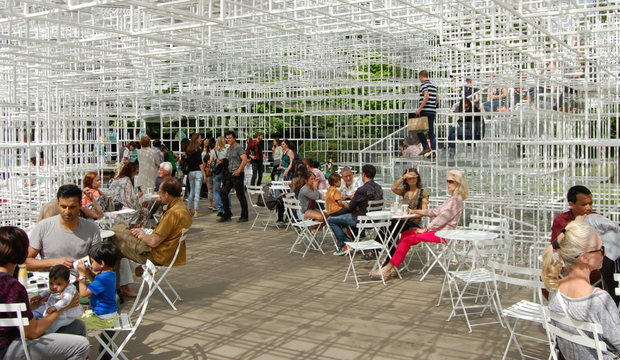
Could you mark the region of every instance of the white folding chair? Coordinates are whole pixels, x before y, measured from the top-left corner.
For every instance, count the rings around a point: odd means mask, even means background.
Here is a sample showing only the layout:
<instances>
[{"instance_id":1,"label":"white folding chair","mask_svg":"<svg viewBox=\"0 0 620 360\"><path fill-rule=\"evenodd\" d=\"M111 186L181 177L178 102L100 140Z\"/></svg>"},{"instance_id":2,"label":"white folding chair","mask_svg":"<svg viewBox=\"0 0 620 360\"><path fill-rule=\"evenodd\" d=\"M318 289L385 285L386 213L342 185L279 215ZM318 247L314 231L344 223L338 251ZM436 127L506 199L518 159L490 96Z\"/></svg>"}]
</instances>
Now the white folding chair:
<instances>
[{"instance_id":1,"label":"white folding chair","mask_svg":"<svg viewBox=\"0 0 620 360\"><path fill-rule=\"evenodd\" d=\"M183 300L170 283L167 279L167 274L172 268L176 260L179 253L180 249L187 237L188 232L190 228L185 228L187 229L182 229L182 233L175 253L170 265L154 265L157 271L156 272L157 274L161 274L156 280L156 282L150 290L152 292L158 290L166 300L173 310L177 310L175 303L178 301L183 301ZM170 299L161 287L161 282L165 282L165 283L175 296L175 298L172 302Z\"/></svg>"},{"instance_id":2,"label":"white folding chair","mask_svg":"<svg viewBox=\"0 0 620 360\"><path fill-rule=\"evenodd\" d=\"M264 192L262 186L257 186L249 185L246 187L248 195L248 200L251 206L254 210L256 214L254 221L250 229L253 229L254 227L261 228L261 226L256 226L257 221L260 221L263 225L263 231L265 231L271 221L273 220L274 212L267 208L264 196ZM262 203L266 206L259 206L254 202L253 197L257 195L257 203L258 199L262 199ZM261 217L265 217L268 216L267 221L263 221Z\"/></svg>"},{"instance_id":3,"label":"white folding chair","mask_svg":"<svg viewBox=\"0 0 620 360\"><path fill-rule=\"evenodd\" d=\"M481 318L487 309L492 313L494 312L493 305L497 308L493 295L495 290L491 272L485 265L489 260L504 259L509 256L512 242L508 239L495 239L491 240L481 240L473 241L470 248L471 258L468 253L463 254L455 271L447 271L443 284L447 284L452 307L451 314L446 321L450 321L454 316L461 316L465 318L470 334L473 326L478 326L499 323L504 327L502 317L497 313L498 321L476 324L471 324L468 311L474 309L478 309ZM464 300L473 300L474 304L466 305ZM443 299L443 285L439 300L439 302ZM471 286L477 287L472 293ZM468 270L459 270L464 268Z\"/></svg>"},{"instance_id":4,"label":"white folding chair","mask_svg":"<svg viewBox=\"0 0 620 360\"><path fill-rule=\"evenodd\" d=\"M491 261L487 265L491 270L491 276L494 282L496 303L498 307L497 310L501 315L510 333L510 337L507 344L504 354L503 359L506 359L509 350L513 341L516 346L522 359L535 357L524 354L522 349L516 336L547 343L548 339L537 338L526 334L522 334L517 332L519 321L530 321L538 324L542 324L543 318L539 307L543 305L542 289L545 285L540 279L542 273L540 269L534 269L527 267L519 267ZM500 286L497 283L503 283L509 285L531 288L533 293L533 301L522 300L504 309L501 303L501 297L499 293ZM514 318L514 324L510 324L509 318Z\"/></svg>"},{"instance_id":5,"label":"white folding chair","mask_svg":"<svg viewBox=\"0 0 620 360\"><path fill-rule=\"evenodd\" d=\"M24 351L27 360L31 360L27 345L25 334L24 327L29 325L29 319L22 317L22 312L26 312L27 308L26 304L22 303L13 303L11 304L0 304L0 313L8 314L12 314L15 316L11 318L0 318L0 327L19 327L20 337Z\"/></svg>"},{"instance_id":6,"label":"white folding chair","mask_svg":"<svg viewBox=\"0 0 620 360\"><path fill-rule=\"evenodd\" d=\"M386 285L383 273L381 275L381 281L377 280L359 281L358 278L365 277L367 278L371 276L368 274L357 275L355 267L356 263L363 263L367 265L368 261L360 261L356 262L355 258L358 252L362 254L373 249L377 254L374 260L369 261L375 261L374 268L381 269L381 264L380 259L384 258L381 255L386 249L388 245L386 240L388 236L391 217L389 213L370 216L358 216L357 221L357 232L354 241L344 243L350 248L349 256L350 262L343 282L346 282L350 272L352 272L358 289L360 284L375 283L382 283ZM360 241L361 234L366 230L373 229L381 242L374 240L370 240ZM400 273L397 274L400 278Z\"/></svg>"},{"instance_id":7,"label":"white folding chair","mask_svg":"<svg viewBox=\"0 0 620 360\"><path fill-rule=\"evenodd\" d=\"M604 354L608 354L613 358L617 357L613 354L609 353L605 341L600 340L603 333L601 324L579 321L566 316L558 315L544 306L540 306L540 310L543 316L543 326L546 330L549 342L549 346L551 351L551 358L558 360L558 355L556 350L558 337L579 345L596 350L598 360L604 360ZM564 329L561 327L573 329L576 333ZM585 334L585 332L591 333L591 336Z\"/></svg>"},{"instance_id":8,"label":"white folding chair","mask_svg":"<svg viewBox=\"0 0 620 360\"><path fill-rule=\"evenodd\" d=\"M319 243L316 238L316 233L309 228L321 225L321 223L308 219L298 219L297 212L301 210L301 206L299 200L292 198L285 198L283 203L288 214L290 223L296 231L297 237L289 252L290 253L298 253L304 255L301 257L304 257L310 249L318 251L325 255ZM305 247L305 251L296 250L295 248L300 245Z\"/></svg>"},{"instance_id":9,"label":"white folding chair","mask_svg":"<svg viewBox=\"0 0 620 360\"><path fill-rule=\"evenodd\" d=\"M90 330L93 335L103 348L105 350L100 353L97 359L101 359L107 351L114 360L120 358L128 360L122 352L123 349L136 332L141 322L144 315L154 288L156 285L154 277L156 269L153 263L148 259L145 265L145 270L143 274L143 280L138 292L136 299L131 309L128 313L121 313L117 321L113 327L102 329L94 329ZM126 336L119 346L114 341L121 332L128 332ZM141 309L136 321L132 321L132 316L137 309ZM113 332L112 336L107 332Z\"/></svg>"}]
</instances>

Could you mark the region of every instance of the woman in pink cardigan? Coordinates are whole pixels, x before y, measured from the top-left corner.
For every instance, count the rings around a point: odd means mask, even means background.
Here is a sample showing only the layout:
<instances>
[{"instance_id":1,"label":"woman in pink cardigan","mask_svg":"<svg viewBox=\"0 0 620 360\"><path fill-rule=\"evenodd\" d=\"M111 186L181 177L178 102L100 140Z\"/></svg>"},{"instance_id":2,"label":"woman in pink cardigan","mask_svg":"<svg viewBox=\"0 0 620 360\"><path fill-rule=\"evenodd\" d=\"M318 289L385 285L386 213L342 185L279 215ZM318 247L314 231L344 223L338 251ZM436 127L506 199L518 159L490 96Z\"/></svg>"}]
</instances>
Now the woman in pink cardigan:
<instances>
[{"instance_id":1,"label":"woman in pink cardigan","mask_svg":"<svg viewBox=\"0 0 620 360\"><path fill-rule=\"evenodd\" d=\"M422 210L409 210L409 214L418 214L424 216L434 217L435 219L425 228L406 231L402 233L401 238L395 253L389 263L382 268L370 273L372 277L379 277L388 278L396 274L396 270L403 261L411 246L424 242L440 243L441 239L434 234L441 230L451 230L456 228L461 213L463 208L463 202L468 196L468 188L466 180L463 173L458 170L449 170L447 180L448 192L452 195L439 208Z\"/></svg>"}]
</instances>

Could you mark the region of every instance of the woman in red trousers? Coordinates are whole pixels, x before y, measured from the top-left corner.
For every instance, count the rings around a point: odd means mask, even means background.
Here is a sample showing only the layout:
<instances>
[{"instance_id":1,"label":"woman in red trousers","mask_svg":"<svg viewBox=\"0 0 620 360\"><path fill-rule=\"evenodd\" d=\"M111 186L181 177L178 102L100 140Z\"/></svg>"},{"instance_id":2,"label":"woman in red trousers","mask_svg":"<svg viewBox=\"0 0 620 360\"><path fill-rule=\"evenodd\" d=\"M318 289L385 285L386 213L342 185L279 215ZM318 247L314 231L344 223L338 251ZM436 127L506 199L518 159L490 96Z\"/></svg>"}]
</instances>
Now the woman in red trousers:
<instances>
[{"instance_id":1,"label":"woman in red trousers","mask_svg":"<svg viewBox=\"0 0 620 360\"><path fill-rule=\"evenodd\" d=\"M396 274L396 269L403 261L411 246L424 242L440 243L441 239L434 234L438 231L455 229L463 208L463 202L468 196L468 188L466 180L463 173L458 170L449 170L447 177L447 183L448 191L451 195L439 208L422 210L409 210L409 213L432 217L436 218L425 228L406 231L402 233L401 238L395 253L389 263L382 268L370 273L374 277L379 277L388 278Z\"/></svg>"}]
</instances>

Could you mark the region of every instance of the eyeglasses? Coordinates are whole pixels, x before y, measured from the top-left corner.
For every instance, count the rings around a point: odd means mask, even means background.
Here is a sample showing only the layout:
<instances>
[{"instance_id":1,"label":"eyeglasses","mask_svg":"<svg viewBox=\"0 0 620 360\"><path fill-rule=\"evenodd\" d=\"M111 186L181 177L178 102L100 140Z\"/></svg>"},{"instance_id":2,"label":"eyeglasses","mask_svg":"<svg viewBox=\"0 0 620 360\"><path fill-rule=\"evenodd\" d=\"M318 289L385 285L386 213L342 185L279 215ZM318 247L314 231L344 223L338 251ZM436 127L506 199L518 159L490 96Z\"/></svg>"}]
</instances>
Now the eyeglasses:
<instances>
[{"instance_id":1,"label":"eyeglasses","mask_svg":"<svg viewBox=\"0 0 620 360\"><path fill-rule=\"evenodd\" d=\"M605 246L602 246L600 249L587 252L584 254L597 253L595 252L600 252L602 256L605 256Z\"/></svg>"},{"instance_id":2,"label":"eyeglasses","mask_svg":"<svg viewBox=\"0 0 620 360\"><path fill-rule=\"evenodd\" d=\"M448 179L447 182L449 184L455 184L456 182L456 181Z\"/></svg>"}]
</instances>

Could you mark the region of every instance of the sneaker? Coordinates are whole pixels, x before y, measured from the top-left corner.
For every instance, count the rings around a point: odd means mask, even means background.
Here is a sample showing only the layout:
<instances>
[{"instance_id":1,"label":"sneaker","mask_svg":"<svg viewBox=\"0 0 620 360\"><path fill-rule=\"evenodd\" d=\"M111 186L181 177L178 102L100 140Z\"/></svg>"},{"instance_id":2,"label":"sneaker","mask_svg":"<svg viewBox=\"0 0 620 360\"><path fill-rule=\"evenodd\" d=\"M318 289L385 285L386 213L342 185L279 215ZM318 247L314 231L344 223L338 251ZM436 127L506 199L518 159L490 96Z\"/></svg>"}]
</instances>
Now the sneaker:
<instances>
[{"instance_id":1,"label":"sneaker","mask_svg":"<svg viewBox=\"0 0 620 360\"><path fill-rule=\"evenodd\" d=\"M346 245L345 245L337 251L332 254L335 256L337 256L348 255L351 249Z\"/></svg>"},{"instance_id":2,"label":"sneaker","mask_svg":"<svg viewBox=\"0 0 620 360\"><path fill-rule=\"evenodd\" d=\"M217 217L221 217L225 214L223 212L218 212Z\"/></svg>"},{"instance_id":3,"label":"sneaker","mask_svg":"<svg viewBox=\"0 0 620 360\"><path fill-rule=\"evenodd\" d=\"M247 222L248 220L249 219L245 217L242 217L238 218L236 222L238 223Z\"/></svg>"},{"instance_id":4,"label":"sneaker","mask_svg":"<svg viewBox=\"0 0 620 360\"><path fill-rule=\"evenodd\" d=\"M223 216L217 219L216 222L224 222L232 220L230 219L232 218L228 216L224 216L223 214Z\"/></svg>"}]
</instances>

